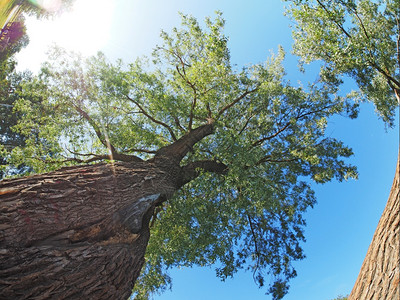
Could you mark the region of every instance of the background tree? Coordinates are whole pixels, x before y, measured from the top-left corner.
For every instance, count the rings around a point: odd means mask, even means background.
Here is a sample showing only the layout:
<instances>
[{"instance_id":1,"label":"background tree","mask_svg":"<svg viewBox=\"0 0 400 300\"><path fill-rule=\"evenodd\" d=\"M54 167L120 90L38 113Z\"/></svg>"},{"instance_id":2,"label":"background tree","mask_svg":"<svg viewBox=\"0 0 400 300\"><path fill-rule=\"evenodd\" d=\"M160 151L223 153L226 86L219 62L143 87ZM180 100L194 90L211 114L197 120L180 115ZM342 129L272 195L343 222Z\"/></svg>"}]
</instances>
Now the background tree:
<instances>
[{"instance_id":1,"label":"background tree","mask_svg":"<svg viewBox=\"0 0 400 300\"><path fill-rule=\"evenodd\" d=\"M233 275L239 268L251 269L258 284L262 286L267 273L273 277L269 290L275 300L287 294L289 280L297 275L291 263L304 257L301 247L305 222L301 215L316 202L306 177L322 184L334 178L340 180L356 176L355 168L341 160L353 153L339 141L324 135L327 119L334 114L356 116L356 106L350 105L345 97L336 96L336 87L318 83L305 87L292 87L284 78L283 49L264 63L238 69L231 65L227 40L223 33L224 21L219 14L214 20L206 19L206 29L202 29L194 18L182 15L182 28L162 33L163 45L156 48L150 62L138 60L126 67L120 62L112 64L101 54L86 60L58 49L53 52L53 60L45 65L39 75L24 84L24 91L16 106L20 118L15 130L26 138L25 147L15 147L9 154L14 165L25 163L37 172L53 170L62 166L103 161L109 162L65 168L53 173L20 179L3 181L1 193L3 209L9 213L2 218L2 246L9 255L2 256L2 275L8 278L1 287L4 295L14 296L20 291L25 297L40 294L56 297L70 295L103 299L127 297L142 266L144 252L149 238L148 225L152 225L152 236L148 246L145 272L136 288L137 298L143 298L158 289L168 287L169 280L166 270L171 266L217 265L216 274L223 279ZM31 269L40 270L35 283L30 273ZM36 268L24 268L28 256ZM11 209L16 196L19 200L17 209Z\"/></svg>"},{"instance_id":2,"label":"background tree","mask_svg":"<svg viewBox=\"0 0 400 300\"><path fill-rule=\"evenodd\" d=\"M348 298L348 296L339 296L336 298L331 300L347 300Z\"/></svg>"},{"instance_id":3,"label":"background tree","mask_svg":"<svg viewBox=\"0 0 400 300\"><path fill-rule=\"evenodd\" d=\"M29 43L29 39L26 33L25 22L25 15L34 15L38 17L48 17L53 16L68 8L73 1L67 0L63 0L58 8L53 10L39 5L36 1L29 1L27 0L17 1L8 0L0 2L0 118L0 179L6 174L11 175L30 170L22 164L19 168L11 167L7 162L10 158L6 150L10 150L16 146L24 146L24 137L12 130L13 126L17 124L17 116L13 111L14 103L19 96L18 92L21 88L19 83L23 80L29 80L30 74L27 72L21 73L15 72L16 62L13 56Z\"/></svg>"},{"instance_id":4,"label":"background tree","mask_svg":"<svg viewBox=\"0 0 400 300\"><path fill-rule=\"evenodd\" d=\"M14 71L15 63L12 59L3 60L2 66L5 67L1 70L0 97L1 98L0 105L0 141L1 139L0 148L0 167L0 178L2 178L6 174L11 175L29 170L22 164L17 168L9 165L8 161L10 157L7 153L15 147L24 145L24 137L12 130L12 127L17 124L17 114L13 112L13 108L15 101L19 98L18 93L21 88L20 84L22 80L29 80L30 74L28 73L18 73Z\"/></svg>"},{"instance_id":5,"label":"background tree","mask_svg":"<svg viewBox=\"0 0 400 300\"><path fill-rule=\"evenodd\" d=\"M335 86L340 86L344 80L354 79L360 90L353 94L356 99L372 101L381 118L390 126L394 126L394 119L396 112L396 108L400 103L400 0L387 0L373 1L365 0L327 1L317 0L315 1L290 1L294 4L288 7L288 12L296 22L294 33L295 44L294 52L302 57L303 62L322 61L320 77L326 82ZM389 199L378 226L357 280L349 299L368 299L372 297L378 297L372 299L390 299L399 295L400 261L399 229L400 201L399 165L397 165L396 175L394 180Z\"/></svg>"}]
</instances>

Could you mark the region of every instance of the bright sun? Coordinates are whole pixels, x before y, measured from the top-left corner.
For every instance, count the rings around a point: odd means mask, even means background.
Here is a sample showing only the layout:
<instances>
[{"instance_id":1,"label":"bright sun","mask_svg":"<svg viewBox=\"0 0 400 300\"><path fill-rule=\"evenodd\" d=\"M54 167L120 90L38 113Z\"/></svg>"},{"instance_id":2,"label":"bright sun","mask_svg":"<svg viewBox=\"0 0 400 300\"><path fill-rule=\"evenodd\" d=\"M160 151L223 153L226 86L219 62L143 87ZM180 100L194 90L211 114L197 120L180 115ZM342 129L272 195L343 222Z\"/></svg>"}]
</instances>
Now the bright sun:
<instances>
[{"instance_id":1,"label":"bright sun","mask_svg":"<svg viewBox=\"0 0 400 300\"><path fill-rule=\"evenodd\" d=\"M28 47L22 51L17 57L20 68L27 68L37 70L40 64L38 61L44 61L45 54L51 44L56 44L69 50L80 52L84 55L89 55L93 54L99 50L105 45L109 38L113 13L113 1L107 0L76 0L71 10L53 18L53 20L38 20L32 17L28 17L26 22L27 30L30 40ZM30 0L50 11L55 10L59 7L60 0Z\"/></svg>"}]
</instances>

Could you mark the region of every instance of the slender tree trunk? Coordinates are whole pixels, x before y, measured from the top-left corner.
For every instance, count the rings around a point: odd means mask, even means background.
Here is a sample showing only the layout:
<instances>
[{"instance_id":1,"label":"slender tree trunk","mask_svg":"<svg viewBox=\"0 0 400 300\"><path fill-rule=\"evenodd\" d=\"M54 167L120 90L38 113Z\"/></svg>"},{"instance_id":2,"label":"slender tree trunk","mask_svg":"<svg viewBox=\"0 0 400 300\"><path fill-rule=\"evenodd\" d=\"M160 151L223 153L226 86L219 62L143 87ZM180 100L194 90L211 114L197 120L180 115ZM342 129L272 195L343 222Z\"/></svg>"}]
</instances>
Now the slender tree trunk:
<instances>
[{"instance_id":1,"label":"slender tree trunk","mask_svg":"<svg viewBox=\"0 0 400 300\"><path fill-rule=\"evenodd\" d=\"M381 217L366 256L363 263L358 277L348 300L400 300L400 295L399 281L400 279L400 236L399 232L400 222L400 150L395 176L387 204Z\"/></svg>"},{"instance_id":2,"label":"slender tree trunk","mask_svg":"<svg viewBox=\"0 0 400 300\"><path fill-rule=\"evenodd\" d=\"M149 221L155 206L169 197L177 189L177 179L172 167L160 168L149 162L133 163L99 164L95 165L65 168L51 173L18 179L0 181L0 299L127 299L144 263L144 255L149 237Z\"/></svg>"}]
</instances>

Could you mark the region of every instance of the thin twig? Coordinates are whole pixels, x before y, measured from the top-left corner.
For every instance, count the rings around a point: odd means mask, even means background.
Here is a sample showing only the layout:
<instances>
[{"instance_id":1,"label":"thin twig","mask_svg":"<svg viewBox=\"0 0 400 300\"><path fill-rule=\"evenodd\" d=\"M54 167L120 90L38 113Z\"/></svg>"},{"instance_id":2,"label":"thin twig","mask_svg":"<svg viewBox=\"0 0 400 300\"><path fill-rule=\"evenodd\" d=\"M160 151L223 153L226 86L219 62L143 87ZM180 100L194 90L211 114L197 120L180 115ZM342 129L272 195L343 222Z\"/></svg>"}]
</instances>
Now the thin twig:
<instances>
[{"instance_id":1,"label":"thin twig","mask_svg":"<svg viewBox=\"0 0 400 300\"><path fill-rule=\"evenodd\" d=\"M319 0L317 0L318 4L323 8L330 18L341 30L348 38L351 38L351 36L342 25L333 18L331 13L325 5Z\"/></svg>"}]
</instances>

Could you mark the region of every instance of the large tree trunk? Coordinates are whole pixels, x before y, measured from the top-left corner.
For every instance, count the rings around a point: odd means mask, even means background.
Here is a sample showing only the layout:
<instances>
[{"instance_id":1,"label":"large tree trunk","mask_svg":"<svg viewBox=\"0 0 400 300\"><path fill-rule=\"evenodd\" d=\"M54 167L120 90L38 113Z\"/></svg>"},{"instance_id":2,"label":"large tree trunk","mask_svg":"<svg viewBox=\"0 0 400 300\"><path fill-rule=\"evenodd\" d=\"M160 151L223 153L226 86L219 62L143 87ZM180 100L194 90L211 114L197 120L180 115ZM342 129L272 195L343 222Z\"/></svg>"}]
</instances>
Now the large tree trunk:
<instances>
[{"instance_id":1,"label":"large tree trunk","mask_svg":"<svg viewBox=\"0 0 400 300\"><path fill-rule=\"evenodd\" d=\"M161 168L150 162L102 164L64 168L55 172L18 179L0 181L0 299L127 299L144 263L144 255L149 237L149 220L156 205L165 200L178 188L177 173L173 171L174 167Z\"/></svg>"},{"instance_id":2,"label":"large tree trunk","mask_svg":"<svg viewBox=\"0 0 400 300\"><path fill-rule=\"evenodd\" d=\"M180 162L198 141L213 133L213 120L209 119L208 123L192 130L170 145L160 148L151 160L143 161L136 156L118 154L112 146L112 155L126 162L64 168L55 172L18 179L0 181L0 299L126 299L129 295L144 263L144 256L149 238L149 222L155 207L165 201L179 188L199 175L201 170L220 174L224 174L228 168L223 164L215 161L195 161L181 167Z\"/></svg>"},{"instance_id":3,"label":"large tree trunk","mask_svg":"<svg viewBox=\"0 0 400 300\"><path fill-rule=\"evenodd\" d=\"M348 299L351 300L399 300L400 296L399 279L400 281L400 236L399 232L400 222L400 153L399 151L396 173L387 204L381 217L357 279L352 291Z\"/></svg>"}]
</instances>

